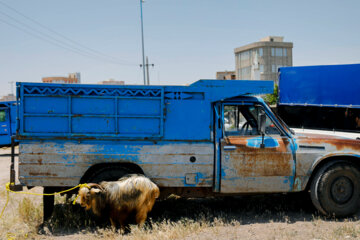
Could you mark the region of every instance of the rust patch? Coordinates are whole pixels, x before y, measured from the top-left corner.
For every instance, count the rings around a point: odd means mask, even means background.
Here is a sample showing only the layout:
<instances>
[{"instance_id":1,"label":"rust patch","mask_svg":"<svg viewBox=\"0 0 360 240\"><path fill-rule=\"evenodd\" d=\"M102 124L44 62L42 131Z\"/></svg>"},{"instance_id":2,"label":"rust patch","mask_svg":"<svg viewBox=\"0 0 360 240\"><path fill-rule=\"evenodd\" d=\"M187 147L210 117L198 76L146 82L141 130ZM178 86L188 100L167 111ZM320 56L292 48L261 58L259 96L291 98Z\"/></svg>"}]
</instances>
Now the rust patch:
<instances>
[{"instance_id":1,"label":"rust patch","mask_svg":"<svg viewBox=\"0 0 360 240\"><path fill-rule=\"evenodd\" d=\"M44 172L46 173L42 172L29 172L29 175L32 176L49 176L56 177L59 175L55 174L48 173Z\"/></svg>"},{"instance_id":2,"label":"rust patch","mask_svg":"<svg viewBox=\"0 0 360 240\"><path fill-rule=\"evenodd\" d=\"M352 151L360 152L360 141L358 140L342 138L332 136L315 134L306 134L306 136L304 137L298 137L298 144L307 144L311 146L316 145L323 145L327 144L334 147L337 151L349 150Z\"/></svg>"},{"instance_id":3,"label":"rust patch","mask_svg":"<svg viewBox=\"0 0 360 240\"><path fill-rule=\"evenodd\" d=\"M229 145L236 145L236 151L224 151L225 156L227 154L230 161L229 162L228 168L236 171L235 175L245 177L268 176L292 176L292 167L293 165L291 152L288 148L289 143L286 138L280 139L282 138L277 139L279 142L279 146L275 148L255 148L247 146L247 138L233 138L229 138Z\"/></svg>"}]
</instances>

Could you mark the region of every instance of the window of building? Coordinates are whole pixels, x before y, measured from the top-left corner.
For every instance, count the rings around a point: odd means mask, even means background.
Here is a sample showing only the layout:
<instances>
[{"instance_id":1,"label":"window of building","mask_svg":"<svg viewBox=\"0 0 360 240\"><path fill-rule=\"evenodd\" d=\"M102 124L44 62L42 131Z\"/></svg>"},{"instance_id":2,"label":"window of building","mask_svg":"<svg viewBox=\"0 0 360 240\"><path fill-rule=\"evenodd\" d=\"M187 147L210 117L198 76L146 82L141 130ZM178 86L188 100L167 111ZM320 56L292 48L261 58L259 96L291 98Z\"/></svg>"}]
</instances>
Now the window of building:
<instances>
[{"instance_id":1,"label":"window of building","mask_svg":"<svg viewBox=\"0 0 360 240\"><path fill-rule=\"evenodd\" d=\"M264 72L264 65L260 64L259 69L261 74L262 73Z\"/></svg>"},{"instance_id":2,"label":"window of building","mask_svg":"<svg viewBox=\"0 0 360 240\"><path fill-rule=\"evenodd\" d=\"M272 67L272 72L276 72L276 65L273 64Z\"/></svg>"},{"instance_id":3,"label":"window of building","mask_svg":"<svg viewBox=\"0 0 360 240\"><path fill-rule=\"evenodd\" d=\"M276 56L278 57L287 56L287 49L285 48L271 48L271 56Z\"/></svg>"},{"instance_id":4,"label":"window of building","mask_svg":"<svg viewBox=\"0 0 360 240\"><path fill-rule=\"evenodd\" d=\"M246 78L250 78L251 68L250 66L248 67L241 68L241 77L242 79Z\"/></svg>"},{"instance_id":5,"label":"window of building","mask_svg":"<svg viewBox=\"0 0 360 240\"><path fill-rule=\"evenodd\" d=\"M242 52L240 53L241 57L240 55L241 58L241 61L249 60L250 58L250 52L248 51L244 51L246 52Z\"/></svg>"},{"instance_id":6,"label":"window of building","mask_svg":"<svg viewBox=\"0 0 360 240\"><path fill-rule=\"evenodd\" d=\"M283 48L275 48L276 50L275 51L275 55L278 56L283 56Z\"/></svg>"},{"instance_id":7,"label":"window of building","mask_svg":"<svg viewBox=\"0 0 360 240\"><path fill-rule=\"evenodd\" d=\"M263 48L259 48L258 51L260 57L264 56L263 55Z\"/></svg>"}]
</instances>

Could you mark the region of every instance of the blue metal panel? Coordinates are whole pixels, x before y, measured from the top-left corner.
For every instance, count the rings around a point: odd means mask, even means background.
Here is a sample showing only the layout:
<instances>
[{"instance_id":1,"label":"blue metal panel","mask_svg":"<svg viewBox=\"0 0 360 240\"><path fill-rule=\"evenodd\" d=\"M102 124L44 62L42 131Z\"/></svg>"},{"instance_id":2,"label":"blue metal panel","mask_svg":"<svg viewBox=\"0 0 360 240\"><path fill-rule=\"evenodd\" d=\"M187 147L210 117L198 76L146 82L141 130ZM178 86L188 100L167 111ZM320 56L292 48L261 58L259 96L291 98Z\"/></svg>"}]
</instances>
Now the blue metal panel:
<instances>
[{"instance_id":1,"label":"blue metal panel","mask_svg":"<svg viewBox=\"0 0 360 240\"><path fill-rule=\"evenodd\" d=\"M72 133L85 133L89 134L94 133L99 133L110 134L115 132L115 121L114 117L108 117L104 116L96 117L79 117L73 116L72 119L71 125L72 129Z\"/></svg>"},{"instance_id":2,"label":"blue metal panel","mask_svg":"<svg viewBox=\"0 0 360 240\"><path fill-rule=\"evenodd\" d=\"M295 67L286 67L280 68L279 88L280 92L279 104L284 105L303 105L320 106L343 107L353 107L360 108L360 64L354 64L350 65L339 65L317 66Z\"/></svg>"},{"instance_id":3,"label":"blue metal panel","mask_svg":"<svg viewBox=\"0 0 360 240\"><path fill-rule=\"evenodd\" d=\"M76 137L87 138L120 138L124 139L153 138L166 140L211 141L212 119L211 103L223 99L248 94L257 94L273 92L273 83L269 81L235 81L201 80L189 86L109 86L68 84L21 83L17 83L20 100L19 119L19 136L34 138L39 137L63 137L72 138Z\"/></svg>"},{"instance_id":4,"label":"blue metal panel","mask_svg":"<svg viewBox=\"0 0 360 240\"><path fill-rule=\"evenodd\" d=\"M141 136L142 135L159 136L160 134L160 118L129 118L121 117L123 118L119 118L118 123L119 129L119 133L125 135L137 135Z\"/></svg>"},{"instance_id":5,"label":"blue metal panel","mask_svg":"<svg viewBox=\"0 0 360 240\"><path fill-rule=\"evenodd\" d=\"M63 97L64 96L59 97L55 97L37 96L28 96L24 102L24 113L45 114L66 114L67 112L67 98Z\"/></svg>"},{"instance_id":6,"label":"blue metal panel","mask_svg":"<svg viewBox=\"0 0 360 240\"><path fill-rule=\"evenodd\" d=\"M25 121L24 127L24 131L27 133L47 133L51 134L68 132L68 124L67 117L51 116L47 117L43 116L26 116L25 114L26 123Z\"/></svg>"},{"instance_id":7,"label":"blue metal panel","mask_svg":"<svg viewBox=\"0 0 360 240\"><path fill-rule=\"evenodd\" d=\"M123 115L128 116L126 115L135 116L143 116L141 115L150 116L159 116L161 112L161 99L154 99L148 98L150 99L119 99L118 104L118 111L119 115Z\"/></svg>"},{"instance_id":8,"label":"blue metal panel","mask_svg":"<svg viewBox=\"0 0 360 240\"><path fill-rule=\"evenodd\" d=\"M18 84L22 104L19 111L20 127L20 136L40 137L43 136L82 137L161 137L163 124L159 122L163 120L163 90L158 87L149 87L145 88L141 86L113 87L107 86L81 85L36 84L28 84Z\"/></svg>"},{"instance_id":9,"label":"blue metal panel","mask_svg":"<svg viewBox=\"0 0 360 240\"><path fill-rule=\"evenodd\" d=\"M171 140L175 140L179 139L186 140L210 140L211 118L211 109L210 104L211 103L199 100L188 101L166 100L166 110L165 133L165 138Z\"/></svg>"},{"instance_id":10,"label":"blue metal panel","mask_svg":"<svg viewBox=\"0 0 360 240\"><path fill-rule=\"evenodd\" d=\"M115 113L115 105L114 98L104 98L82 97L74 97L70 99L72 100L71 104L72 108L71 109L71 113L76 115L93 114L104 114L114 115Z\"/></svg>"}]
</instances>

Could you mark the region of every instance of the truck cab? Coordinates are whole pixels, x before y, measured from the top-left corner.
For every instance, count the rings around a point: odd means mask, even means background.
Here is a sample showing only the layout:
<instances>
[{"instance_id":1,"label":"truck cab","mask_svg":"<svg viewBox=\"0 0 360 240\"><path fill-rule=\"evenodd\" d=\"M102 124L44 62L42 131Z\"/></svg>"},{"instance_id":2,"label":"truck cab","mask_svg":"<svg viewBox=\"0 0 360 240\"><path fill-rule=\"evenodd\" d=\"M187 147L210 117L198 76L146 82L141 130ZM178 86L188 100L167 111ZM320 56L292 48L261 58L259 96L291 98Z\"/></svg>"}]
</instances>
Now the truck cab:
<instances>
[{"instance_id":1,"label":"truck cab","mask_svg":"<svg viewBox=\"0 0 360 240\"><path fill-rule=\"evenodd\" d=\"M14 101L3 101L5 102L0 102L0 147L3 146L9 146L11 143L11 136L15 135L16 133L16 102Z\"/></svg>"},{"instance_id":2,"label":"truck cab","mask_svg":"<svg viewBox=\"0 0 360 240\"><path fill-rule=\"evenodd\" d=\"M243 97L224 101L216 104L221 115L217 116L222 119L217 126L217 140L220 153L218 157L220 182L218 188L221 193L264 193L287 192L309 191L314 205L320 212L326 215L348 216L357 212L359 207L360 181L359 161L360 145L359 140L316 134L296 134L277 116L271 110L261 98Z\"/></svg>"},{"instance_id":3,"label":"truck cab","mask_svg":"<svg viewBox=\"0 0 360 240\"><path fill-rule=\"evenodd\" d=\"M206 80L200 80L188 86L109 86L70 84L17 83L17 93L19 106L18 113L19 166L18 173L20 186L43 186L46 193L53 192L83 183L116 180L128 173L139 173L144 174L160 187L163 196L173 193L182 196L204 197L264 193L280 193L309 191L313 202L318 210L327 215L346 216L353 214L358 210L360 193L360 174L359 169L360 141L356 140L315 135L295 134L268 106L258 95L273 92L273 81ZM44 198L44 212L47 205ZM11 182L15 182L14 173Z\"/></svg>"},{"instance_id":4,"label":"truck cab","mask_svg":"<svg viewBox=\"0 0 360 240\"><path fill-rule=\"evenodd\" d=\"M217 103L217 107L221 108L221 119L225 124L222 126L216 126L218 136L217 140L220 150L219 160L221 169L219 175L221 176L219 188L221 193L251 193L280 192L288 192L293 191L295 174L295 144L290 131L279 123L275 116L261 98L251 97L243 97L241 98L236 98ZM262 123L264 131L261 133L260 121L261 115L264 119Z\"/></svg>"}]
</instances>

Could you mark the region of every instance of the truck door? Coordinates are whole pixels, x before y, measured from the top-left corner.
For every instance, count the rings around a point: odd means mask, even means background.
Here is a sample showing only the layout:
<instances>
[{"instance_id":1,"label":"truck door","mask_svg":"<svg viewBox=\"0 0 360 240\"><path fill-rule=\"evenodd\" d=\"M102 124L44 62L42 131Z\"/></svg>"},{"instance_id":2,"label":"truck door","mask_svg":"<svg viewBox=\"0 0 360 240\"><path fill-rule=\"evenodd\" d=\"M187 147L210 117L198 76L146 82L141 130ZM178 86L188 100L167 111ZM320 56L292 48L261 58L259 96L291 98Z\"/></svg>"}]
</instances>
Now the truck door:
<instances>
[{"instance_id":1,"label":"truck door","mask_svg":"<svg viewBox=\"0 0 360 240\"><path fill-rule=\"evenodd\" d=\"M221 151L220 192L224 193L269 192L287 192L292 190L295 171L295 164L292 152L292 142L290 138L284 134L267 113L264 107L255 103L231 104L222 104L223 134L220 140ZM258 117L259 111L266 112L266 133L264 137L264 144L262 147L262 137L258 131Z\"/></svg>"},{"instance_id":2,"label":"truck door","mask_svg":"<svg viewBox=\"0 0 360 240\"><path fill-rule=\"evenodd\" d=\"M9 109L7 108L0 108L0 135L9 135L10 133L10 124L9 113Z\"/></svg>"}]
</instances>

